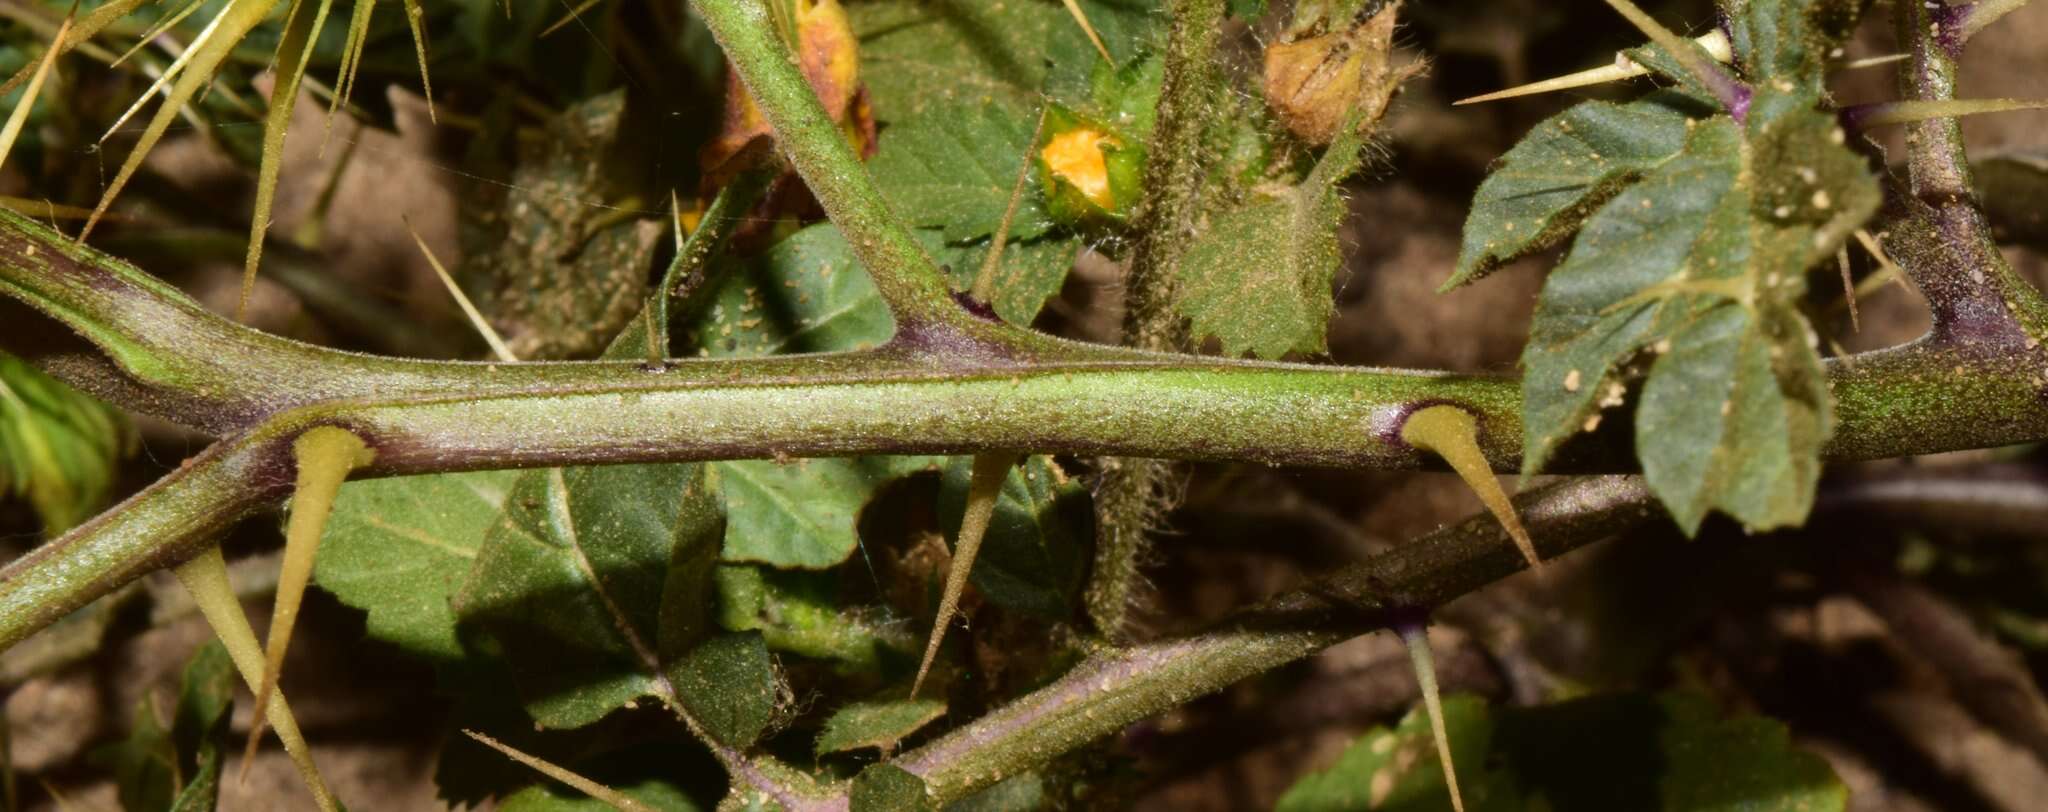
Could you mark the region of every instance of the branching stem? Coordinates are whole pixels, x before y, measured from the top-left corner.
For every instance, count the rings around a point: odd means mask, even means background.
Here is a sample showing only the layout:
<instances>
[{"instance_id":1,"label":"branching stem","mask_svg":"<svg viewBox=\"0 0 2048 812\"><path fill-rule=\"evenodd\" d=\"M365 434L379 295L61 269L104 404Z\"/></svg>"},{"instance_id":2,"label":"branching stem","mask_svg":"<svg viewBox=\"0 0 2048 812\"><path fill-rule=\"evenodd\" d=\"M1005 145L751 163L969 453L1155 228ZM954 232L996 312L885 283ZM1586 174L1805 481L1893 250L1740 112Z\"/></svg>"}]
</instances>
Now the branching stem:
<instances>
[{"instance_id":1,"label":"branching stem","mask_svg":"<svg viewBox=\"0 0 2048 812\"><path fill-rule=\"evenodd\" d=\"M1959 122L1951 116L1907 124L1909 196L1898 202L1906 210L1885 245L1929 302L1933 325L1930 339L1941 344L2024 346L2048 339L2048 303L2005 262L1974 194L1974 179L1966 156ZM1956 53L1961 47L1958 18L1944 6L1902 2L1894 7L1900 38L1908 47L1909 59L1900 70L1901 95L1910 101L1947 104L1955 100Z\"/></svg>"},{"instance_id":2,"label":"branching stem","mask_svg":"<svg viewBox=\"0 0 2048 812\"><path fill-rule=\"evenodd\" d=\"M901 322L957 322L967 317L951 300L944 275L913 239L907 227L889 209L861 163L817 99L769 17L768 4L746 0L701 0L694 4L775 133L780 148L841 231L895 315Z\"/></svg>"}]
</instances>

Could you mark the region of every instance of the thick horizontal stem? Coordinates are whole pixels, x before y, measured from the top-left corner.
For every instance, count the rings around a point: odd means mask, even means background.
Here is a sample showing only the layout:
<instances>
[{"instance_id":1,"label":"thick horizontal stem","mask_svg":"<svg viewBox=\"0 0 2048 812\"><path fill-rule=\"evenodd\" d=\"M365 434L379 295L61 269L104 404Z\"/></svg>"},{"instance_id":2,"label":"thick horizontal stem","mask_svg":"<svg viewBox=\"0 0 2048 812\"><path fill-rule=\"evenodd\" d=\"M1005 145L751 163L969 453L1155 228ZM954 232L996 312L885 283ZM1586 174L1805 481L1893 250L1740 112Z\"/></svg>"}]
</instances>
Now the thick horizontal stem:
<instances>
[{"instance_id":1,"label":"thick horizontal stem","mask_svg":"<svg viewBox=\"0 0 2048 812\"><path fill-rule=\"evenodd\" d=\"M922 777L938 802L954 800L1165 710L1361 634L1414 618L1438 605L1523 569L1526 563L1492 516L1484 514L1353 565L1331 578L1249 610L1215 630L1194 636L1104 651L1086 658L1059 680L899 758L896 764ZM1516 504L1543 554L1551 557L1624 532L1661 514L1637 477L1588 477L1525 493Z\"/></svg>"},{"instance_id":2,"label":"thick horizontal stem","mask_svg":"<svg viewBox=\"0 0 2048 812\"><path fill-rule=\"evenodd\" d=\"M370 476L544 465L898 453L1021 452L1259 462L1276 465L1413 468L1432 461L1398 439L1404 417L1423 406L1451 403L1478 415L1482 450L1501 471L1519 466L1520 388L1511 378L1220 360L1087 346L1023 334L980 334L930 324L907 329L881 350L855 354L674 362L654 370L637 363L490 364L412 361L338 352L276 338L225 322L146 274L0 212L0 289L83 333L106 354L44 356L55 371L122 404L238 437L156 487L0 572L0 647L160 564L186 555L239 512L274 498L291 473L260 450L317 424L343 425L379 451ZM1841 425L1825 452L1830 459L1873 458L2012 444L2048 438L2039 350L1932 343L1848 359L1829 370ZM1617 471L1629 465L1625 448L1595 447L1561 463L1560 471ZM10 344L23 336L8 331L41 324L18 318L0 329Z\"/></svg>"}]
</instances>

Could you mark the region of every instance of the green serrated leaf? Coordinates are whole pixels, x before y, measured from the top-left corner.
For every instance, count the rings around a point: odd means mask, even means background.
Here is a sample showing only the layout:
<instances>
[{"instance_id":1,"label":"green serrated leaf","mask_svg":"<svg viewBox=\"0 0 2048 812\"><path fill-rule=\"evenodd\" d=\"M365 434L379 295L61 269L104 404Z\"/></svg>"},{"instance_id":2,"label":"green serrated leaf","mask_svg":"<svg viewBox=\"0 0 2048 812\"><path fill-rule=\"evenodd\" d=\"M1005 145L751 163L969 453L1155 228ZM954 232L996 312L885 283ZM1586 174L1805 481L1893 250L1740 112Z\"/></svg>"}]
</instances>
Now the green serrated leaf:
<instances>
[{"instance_id":1,"label":"green serrated leaf","mask_svg":"<svg viewBox=\"0 0 2048 812\"><path fill-rule=\"evenodd\" d=\"M702 495L701 467L670 465L631 465L546 470L523 473L511 489L504 513L486 537L454 609L461 621L477 623L499 643L530 714L545 727L577 727L594 721L635 698L654 693L652 666L670 565L680 549L715 544L720 528L717 513Z\"/></svg>"},{"instance_id":2,"label":"green serrated leaf","mask_svg":"<svg viewBox=\"0 0 2048 812\"><path fill-rule=\"evenodd\" d=\"M1850 32L1864 4L1848 0L1729 0L1722 5L1734 52L1752 94L1733 119L1704 98L1671 91L1628 105L1582 104L1540 126L1511 152L1476 197L1453 286L1579 232L1570 253L1545 283L1524 354L1524 472L1540 471L1568 438L1598 429L1603 409L1623 405L1635 383L1643 387L1635 424L1636 447L1648 484L1687 533L1695 532L1708 512L1725 511L1753 531L1798 524L1810 510L1821 448L1833 424L1813 331L1797 309L1807 267L1831 258L1877 207L1881 197L1864 158L1844 147L1845 134L1823 106L1825 56ZM1654 48L1637 52L1651 68L1681 74Z\"/></svg>"},{"instance_id":3,"label":"green serrated leaf","mask_svg":"<svg viewBox=\"0 0 2048 812\"><path fill-rule=\"evenodd\" d=\"M846 459L804 459L783 463L755 460L714 463L715 484L723 495L729 522L722 555L726 561L762 563L780 567L822 569L845 561L860 544L856 524L861 509L880 487L898 478L934 465L929 458L893 457L866 457Z\"/></svg>"},{"instance_id":4,"label":"green serrated leaf","mask_svg":"<svg viewBox=\"0 0 2048 812\"><path fill-rule=\"evenodd\" d=\"M708 736L730 747L741 748L749 746L765 731L774 718L780 690L767 646L757 632L720 635L705 641L668 671L684 706Z\"/></svg>"},{"instance_id":5,"label":"green serrated leaf","mask_svg":"<svg viewBox=\"0 0 2048 812\"><path fill-rule=\"evenodd\" d=\"M1048 236L1037 240L1008 243L997 265L989 303L1004 321L1017 325L1030 325L1049 300L1059 293L1083 244L1078 237ZM934 230L918 230L917 236L938 263L949 270L956 288L963 290L971 289L985 259L990 241L983 240L965 245L944 244Z\"/></svg>"},{"instance_id":6,"label":"green serrated leaf","mask_svg":"<svg viewBox=\"0 0 2048 812\"><path fill-rule=\"evenodd\" d=\"M1005 481L970 578L984 598L1007 609L1059 621L1070 617L1081 588L1093 518L1086 487L1069 477L1048 457L1029 457ZM955 537L965 502L971 463L962 457L947 467L940 492L939 507L948 537Z\"/></svg>"},{"instance_id":7,"label":"green serrated leaf","mask_svg":"<svg viewBox=\"0 0 2048 812\"><path fill-rule=\"evenodd\" d=\"M337 497L315 567L317 583L347 605L367 611L367 634L433 660L456 660L466 655L457 633L453 602L467 577L486 535L497 522L519 471L498 471L356 481L344 486Z\"/></svg>"},{"instance_id":8,"label":"green serrated leaf","mask_svg":"<svg viewBox=\"0 0 2048 812\"><path fill-rule=\"evenodd\" d=\"M946 101L930 105L885 131L869 170L897 212L913 225L942 228L947 242L962 242L990 235L1000 225L1023 163L1028 159L1036 122L1029 113L995 105ZM1010 238L1022 241L1041 235L1053 225L1036 195L1024 195L1010 227Z\"/></svg>"},{"instance_id":9,"label":"green serrated leaf","mask_svg":"<svg viewBox=\"0 0 2048 812\"><path fill-rule=\"evenodd\" d=\"M1030 2L989 3L978 0L884 0L849 4L846 11L860 39L862 73L871 94L877 118L887 123L906 120L932 105L952 100L1005 106L1013 110L1032 110L1052 73L1071 73L1070 83L1082 82L1100 58L1071 16L1058 3ZM1156 3L1149 0L1084 0L1079 4L1119 65L1131 60L1155 34L1160 18Z\"/></svg>"},{"instance_id":10,"label":"green serrated leaf","mask_svg":"<svg viewBox=\"0 0 2048 812\"><path fill-rule=\"evenodd\" d=\"M815 751L819 756L864 748L892 749L896 744L947 713L945 702L935 700L903 700L895 701L850 704L839 709L827 721L816 742Z\"/></svg>"},{"instance_id":11,"label":"green serrated leaf","mask_svg":"<svg viewBox=\"0 0 2048 812\"><path fill-rule=\"evenodd\" d=\"M1477 280L1506 263L1562 243L1584 223L1585 219L1623 188L1676 156L1684 143L1692 120L1684 103L1669 97L1655 97L1628 104L1593 102L1578 104L1538 125L1502 157L1476 193L1463 233L1463 244L1454 274L1442 286L1446 290Z\"/></svg>"},{"instance_id":12,"label":"green serrated leaf","mask_svg":"<svg viewBox=\"0 0 2048 812\"><path fill-rule=\"evenodd\" d=\"M1189 247L1176 275L1175 308L1190 319L1194 336L1217 338L1226 354L1276 358L1289 352L1322 353L1327 350L1326 331L1334 310L1332 280L1342 257L1336 232L1346 210L1340 184L1361 166L1362 141L1352 115L1309 176L1297 185L1253 193L1252 201L1217 216Z\"/></svg>"},{"instance_id":13,"label":"green serrated leaf","mask_svg":"<svg viewBox=\"0 0 2048 812\"><path fill-rule=\"evenodd\" d=\"M1728 118L1699 121L1683 152L1607 203L1590 219L1566 260L1553 272L1539 301L1530 343L1524 354L1526 471L1537 471L1564 440L1597 424L1599 410L1622 402L1626 365L1646 350L1654 356L1637 421L1638 450L1648 483L1687 532L1695 531L1707 511L1723 509L1754 529L1801 522L1810 504L1819 449L1832 424L1810 332L1794 308L1803 285L1804 252L1812 231L1755 223L1749 157L1739 128Z\"/></svg>"},{"instance_id":14,"label":"green serrated leaf","mask_svg":"<svg viewBox=\"0 0 2048 812\"><path fill-rule=\"evenodd\" d=\"M46 534L54 536L89 518L109 501L118 462L135 448L135 436L123 413L60 382L13 355L0 352L0 494L26 498L42 520Z\"/></svg>"},{"instance_id":15,"label":"green serrated leaf","mask_svg":"<svg viewBox=\"0 0 2048 812\"><path fill-rule=\"evenodd\" d=\"M937 808L923 780L916 775L892 764L883 763L870 766L856 777L849 792L850 809L854 812L928 812Z\"/></svg>"}]
</instances>

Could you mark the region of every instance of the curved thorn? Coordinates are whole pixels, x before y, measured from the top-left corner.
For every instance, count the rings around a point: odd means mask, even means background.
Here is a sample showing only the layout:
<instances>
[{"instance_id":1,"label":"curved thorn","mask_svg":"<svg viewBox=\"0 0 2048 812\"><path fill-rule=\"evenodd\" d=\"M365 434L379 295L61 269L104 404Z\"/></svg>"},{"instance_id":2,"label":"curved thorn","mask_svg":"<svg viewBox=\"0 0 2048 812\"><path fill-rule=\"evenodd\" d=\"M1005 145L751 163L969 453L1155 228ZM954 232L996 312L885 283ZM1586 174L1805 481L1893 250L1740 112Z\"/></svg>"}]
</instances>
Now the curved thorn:
<instances>
[{"instance_id":1,"label":"curved thorn","mask_svg":"<svg viewBox=\"0 0 2048 812\"><path fill-rule=\"evenodd\" d=\"M1421 409L1408 417L1401 430L1401 439L1414 447L1437 454L1459 475L1500 522L1534 570L1541 572L1544 567L1530 537L1515 512L1509 496L1499 483L1477 442L1477 421L1470 412L1447 403Z\"/></svg>"}]
</instances>

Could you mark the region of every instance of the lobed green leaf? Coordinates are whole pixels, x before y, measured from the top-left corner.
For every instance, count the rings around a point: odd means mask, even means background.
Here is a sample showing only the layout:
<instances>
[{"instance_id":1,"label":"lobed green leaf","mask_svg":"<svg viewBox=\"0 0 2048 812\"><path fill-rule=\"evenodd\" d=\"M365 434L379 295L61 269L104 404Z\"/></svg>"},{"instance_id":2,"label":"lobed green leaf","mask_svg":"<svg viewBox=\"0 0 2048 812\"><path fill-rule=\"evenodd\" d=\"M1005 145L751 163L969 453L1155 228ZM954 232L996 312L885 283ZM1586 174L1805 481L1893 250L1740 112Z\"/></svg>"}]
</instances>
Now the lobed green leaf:
<instances>
[{"instance_id":1,"label":"lobed green leaf","mask_svg":"<svg viewBox=\"0 0 2048 812\"><path fill-rule=\"evenodd\" d=\"M1254 192L1251 201L1216 216L1193 242L1176 270L1175 309L1190 320L1195 337L1216 337L1226 354L1276 358L1290 352L1319 354L1327 351L1327 326L1335 311L1331 284L1342 257L1336 231L1347 211L1340 184L1361 166L1363 143L1357 114L1353 114L1308 177L1297 184Z\"/></svg>"},{"instance_id":2,"label":"lobed green leaf","mask_svg":"<svg viewBox=\"0 0 2048 812\"><path fill-rule=\"evenodd\" d=\"M1590 215L1624 188L1676 156L1685 143L1694 110L1688 101L1666 95L1626 104L1591 102L1579 104L1539 124L1499 160L1476 194L1464 230L1463 242L1454 274L1443 285L1444 291L1475 281L1507 263L1561 244L1582 226Z\"/></svg>"},{"instance_id":3,"label":"lobed green leaf","mask_svg":"<svg viewBox=\"0 0 2048 812\"><path fill-rule=\"evenodd\" d=\"M1001 223L1018 176L1019 166L1029 158L1036 122L1026 112L996 105L942 101L928 106L882 133L878 152L869 165L873 177L900 216L913 225L942 228L946 242L958 243L991 235ZM1011 240L1028 240L1046 232L1053 224L1036 195L1024 195L1009 230Z\"/></svg>"}]
</instances>

